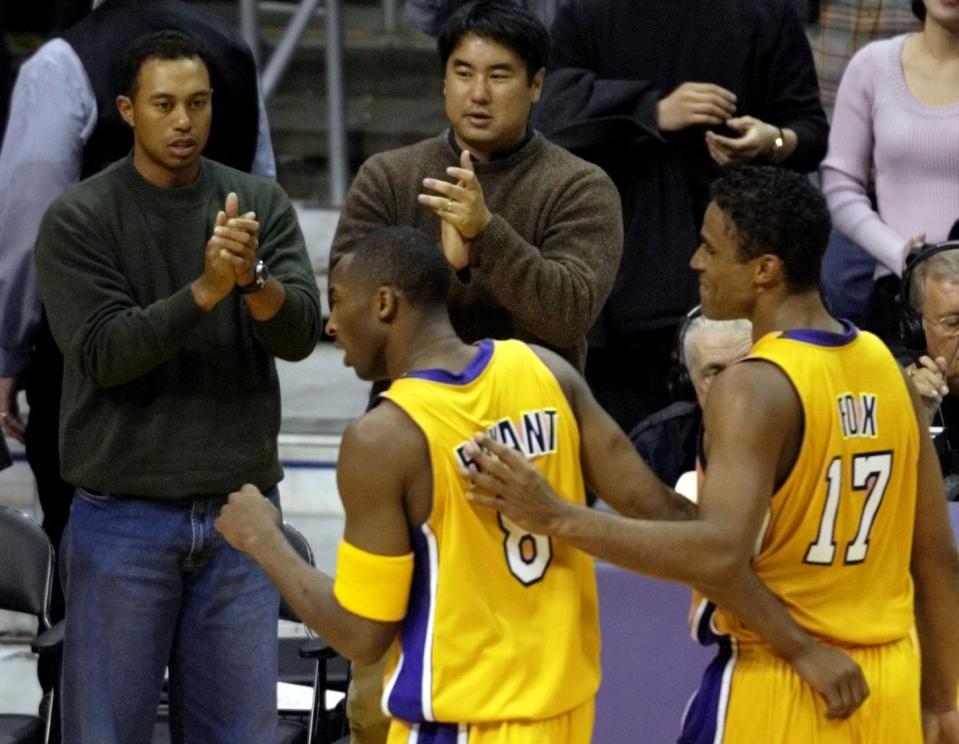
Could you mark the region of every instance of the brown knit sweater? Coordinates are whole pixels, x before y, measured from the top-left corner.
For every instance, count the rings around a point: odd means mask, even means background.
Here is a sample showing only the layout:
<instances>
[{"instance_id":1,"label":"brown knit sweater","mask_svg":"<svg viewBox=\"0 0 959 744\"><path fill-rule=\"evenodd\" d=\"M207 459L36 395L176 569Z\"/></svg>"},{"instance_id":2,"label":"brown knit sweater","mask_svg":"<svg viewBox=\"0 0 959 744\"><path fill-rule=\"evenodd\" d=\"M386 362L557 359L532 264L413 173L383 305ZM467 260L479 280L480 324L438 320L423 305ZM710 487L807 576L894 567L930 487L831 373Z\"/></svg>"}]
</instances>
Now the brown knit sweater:
<instances>
[{"instance_id":1,"label":"brown knit sweater","mask_svg":"<svg viewBox=\"0 0 959 744\"><path fill-rule=\"evenodd\" d=\"M585 337L611 290L621 257L623 233L619 193L603 171L537 135L518 151L502 159L474 164L493 221L471 244L469 281L454 278L449 305L454 327L463 339L471 342L481 338L517 338L552 348L582 371L586 347ZM345 246L378 227L410 224L440 240L440 218L416 201L425 177L446 178L445 168L457 165L457 155L444 135L372 156L362 167L352 185L333 240L331 265Z\"/></svg>"}]
</instances>

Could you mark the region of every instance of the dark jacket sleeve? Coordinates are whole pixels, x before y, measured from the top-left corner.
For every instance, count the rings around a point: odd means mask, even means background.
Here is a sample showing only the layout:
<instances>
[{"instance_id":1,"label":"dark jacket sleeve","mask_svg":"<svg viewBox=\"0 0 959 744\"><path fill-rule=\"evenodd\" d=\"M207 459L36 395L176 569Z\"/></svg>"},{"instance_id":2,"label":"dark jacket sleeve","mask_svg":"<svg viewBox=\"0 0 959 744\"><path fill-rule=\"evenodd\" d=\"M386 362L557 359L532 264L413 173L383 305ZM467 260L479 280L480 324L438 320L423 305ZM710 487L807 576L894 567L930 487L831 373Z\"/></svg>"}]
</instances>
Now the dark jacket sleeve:
<instances>
[{"instance_id":1,"label":"dark jacket sleeve","mask_svg":"<svg viewBox=\"0 0 959 744\"><path fill-rule=\"evenodd\" d=\"M652 414L629 431L629 439L638 453L658 478L668 485L673 486L683 473L695 469L698 437L702 423L702 414L696 403L687 401L678 401Z\"/></svg>"},{"instance_id":2,"label":"dark jacket sleeve","mask_svg":"<svg viewBox=\"0 0 959 744\"><path fill-rule=\"evenodd\" d=\"M828 123L820 98L820 93L811 49L796 10L788 3L783 3L779 25L768 35L761 31L765 43L759 59L758 70L767 72L764 82L763 109L753 115L778 127L793 129L797 136L797 148L784 164L802 173L815 170L826 154L828 138Z\"/></svg>"},{"instance_id":3,"label":"dark jacket sleeve","mask_svg":"<svg viewBox=\"0 0 959 744\"><path fill-rule=\"evenodd\" d=\"M618 79L602 77L600 69L595 28L596 20L589 17L590 3L565 3L560 7L551 31L551 55L545 79L542 97L533 113L533 124L554 142L574 152L583 153L595 147L610 149L619 146L635 146L651 139L661 140L656 121L656 105L662 95L650 81L638 79Z\"/></svg>"}]
</instances>

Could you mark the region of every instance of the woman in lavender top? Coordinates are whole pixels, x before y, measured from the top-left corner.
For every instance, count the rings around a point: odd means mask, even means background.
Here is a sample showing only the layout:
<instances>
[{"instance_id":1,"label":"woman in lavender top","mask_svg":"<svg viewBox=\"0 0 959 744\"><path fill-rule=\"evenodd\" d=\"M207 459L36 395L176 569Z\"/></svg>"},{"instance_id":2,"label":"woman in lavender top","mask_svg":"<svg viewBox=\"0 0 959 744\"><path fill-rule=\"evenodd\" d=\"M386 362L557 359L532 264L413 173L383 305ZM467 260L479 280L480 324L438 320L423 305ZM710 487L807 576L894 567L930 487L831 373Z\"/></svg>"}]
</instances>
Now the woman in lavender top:
<instances>
[{"instance_id":1,"label":"woman in lavender top","mask_svg":"<svg viewBox=\"0 0 959 744\"><path fill-rule=\"evenodd\" d=\"M830 137L828 154L821 167L820 176L836 228L871 254L879 262L875 276L901 275L907 252L924 238L930 243L945 240L959 213L959 0L912 0L913 10L923 23L922 31L868 44L852 58L840 83ZM874 174L875 202L870 198L869 183Z\"/></svg>"}]
</instances>

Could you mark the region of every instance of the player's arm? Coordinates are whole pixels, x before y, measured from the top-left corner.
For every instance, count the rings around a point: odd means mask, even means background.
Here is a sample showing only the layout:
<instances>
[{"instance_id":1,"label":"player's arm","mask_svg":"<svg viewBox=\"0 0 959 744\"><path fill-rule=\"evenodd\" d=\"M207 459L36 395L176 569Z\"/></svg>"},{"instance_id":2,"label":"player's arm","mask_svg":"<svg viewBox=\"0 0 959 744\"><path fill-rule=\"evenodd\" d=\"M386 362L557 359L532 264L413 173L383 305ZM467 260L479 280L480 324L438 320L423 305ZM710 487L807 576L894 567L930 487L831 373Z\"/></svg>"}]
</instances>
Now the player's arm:
<instances>
[{"instance_id":1,"label":"player's arm","mask_svg":"<svg viewBox=\"0 0 959 744\"><path fill-rule=\"evenodd\" d=\"M661 482L644 462L621 429L597 402L585 381L572 366L557 354L541 347L533 346L534 350L551 371L561 386L579 425L581 441L581 462L587 486L615 510L626 516L651 519L686 519L695 517L696 506Z\"/></svg>"},{"instance_id":2,"label":"player's arm","mask_svg":"<svg viewBox=\"0 0 959 744\"><path fill-rule=\"evenodd\" d=\"M917 500L911 564L911 572L914 580L916 621L920 644L922 677L921 694L924 723L928 729L933 727L952 736L940 736L939 742L959 742L959 715L956 711L957 685L959 678L959 648L955 641L956 624L959 619L959 556L950 524L938 461L930 439L926 434L923 406L913 386L908 384L920 432Z\"/></svg>"},{"instance_id":3,"label":"player's arm","mask_svg":"<svg viewBox=\"0 0 959 744\"><path fill-rule=\"evenodd\" d=\"M819 645L794 621L782 604L756 576L751 567L752 554L774 487L784 468L779 455L787 448L789 432L802 429L802 415L799 401L785 376L770 364L750 363L727 368L714 382L704 415L710 438L709 463L700 499L698 518L685 521L654 521L630 519L578 507L555 498L548 485L521 456L485 438L481 443L497 457L472 454L485 472L470 474L475 502L496 508L531 532L554 535L593 555L641 573L688 584L740 618L826 698L829 716L848 717L869 694L859 668L842 653ZM583 448L602 444L583 438Z\"/></svg>"},{"instance_id":4,"label":"player's arm","mask_svg":"<svg viewBox=\"0 0 959 744\"><path fill-rule=\"evenodd\" d=\"M413 424L392 406L382 405L351 424L342 440L337 470L338 485L346 516L344 539L338 559L337 581L307 565L287 542L279 528L279 518L272 506L251 485L232 495L216 522L216 527L233 546L250 554L263 568L298 616L341 654L359 663L372 663L380 659L395 636L406 607L412 572L412 558L404 502L408 469L415 456L424 456L423 447L413 447L407 431ZM414 428L413 436L422 437Z\"/></svg>"}]
</instances>

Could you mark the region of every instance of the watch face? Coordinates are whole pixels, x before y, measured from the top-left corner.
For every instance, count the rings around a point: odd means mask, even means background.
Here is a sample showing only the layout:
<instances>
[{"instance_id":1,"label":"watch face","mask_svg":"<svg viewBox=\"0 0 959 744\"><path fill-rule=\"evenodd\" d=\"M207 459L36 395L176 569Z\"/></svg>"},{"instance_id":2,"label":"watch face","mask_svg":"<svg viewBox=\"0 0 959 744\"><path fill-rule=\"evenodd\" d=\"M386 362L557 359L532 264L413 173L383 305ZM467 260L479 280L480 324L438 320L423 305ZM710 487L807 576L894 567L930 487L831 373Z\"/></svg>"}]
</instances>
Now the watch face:
<instances>
[{"instance_id":1,"label":"watch face","mask_svg":"<svg viewBox=\"0 0 959 744\"><path fill-rule=\"evenodd\" d=\"M258 287L261 288L266 284L269 278L269 272L264 261L258 260L255 266L254 272L255 282Z\"/></svg>"},{"instance_id":2,"label":"watch face","mask_svg":"<svg viewBox=\"0 0 959 744\"><path fill-rule=\"evenodd\" d=\"M247 295L258 291L264 287L267 283L270 275L268 270L265 264L262 260L258 260L253 267L253 281L244 286L238 286L237 290L240 294Z\"/></svg>"}]
</instances>

